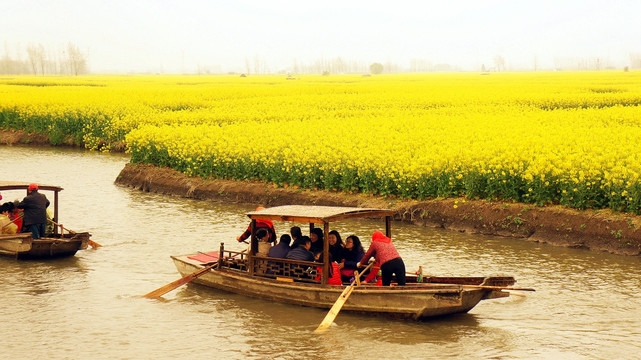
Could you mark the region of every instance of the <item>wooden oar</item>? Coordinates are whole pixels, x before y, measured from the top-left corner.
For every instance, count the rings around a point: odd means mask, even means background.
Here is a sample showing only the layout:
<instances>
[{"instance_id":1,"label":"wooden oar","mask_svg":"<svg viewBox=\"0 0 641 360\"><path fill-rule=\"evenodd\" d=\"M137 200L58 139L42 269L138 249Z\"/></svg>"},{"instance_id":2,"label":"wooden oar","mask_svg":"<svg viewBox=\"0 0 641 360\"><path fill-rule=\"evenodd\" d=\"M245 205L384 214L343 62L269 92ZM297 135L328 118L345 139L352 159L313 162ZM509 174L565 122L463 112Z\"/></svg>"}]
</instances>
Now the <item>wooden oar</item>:
<instances>
[{"instance_id":1,"label":"wooden oar","mask_svg":"<svg viewBox=\"0 0 641 360\"><path fill-rule=\"evenodd\" d=\"M473 285L456 284L436 283L422 283L420 284L406 284L406 286L417 287L431 287L436 286L440 287L445 286L459 286L463 288L474 288L494 290L522 291L537 291L532 288L517 288L505 286L495 286Z\"/></svg>"},{"instance_id":2,"label":"wooden oar","mask_svg":"<svg viewBox=\"0 0 641 360\"><path fill-rule=\"evenodd\" d=\"M168 284L161 287L147 294L143 295L143 297L148 298L157 298L183 285L188 283L193 280L208 272L213 268L217 267L218 263L216 262L184 277L180 279Z\"/></svg>"},{"instance_id":3,"label":"wooden oar","mask_svg":"<svg viewBox=\"0 0 641 360\"><path fill-rule=\"evenodd\" d=\"M199 277L213 269L218 266L218 262L207 266L199 270L184 277L173 282L163 286L153 291L142 296L146 298L157 298ZM240 252L241 254L247 251L247 249ZM219 256L223 256L220 253Z\"/></svg>"},{"instance_id":4,"label":"wooden oar","mask_svg":"<svg viewBox=\"0 0 641 360\"><path fill-rule=\"evenodd\" d=\"M348 287L346 287L323 320L319 326L315 330L315 332L320 332L325 330L330 327L334 320L353 291L354 288L357 283L357 279L359 279L360 275L366 271L373 266L374 262L370 262L370 264L359 274L357 270L355 273L355 278Z\"/></svg>"},{"instance_id":5,"label":"wooden oar","mask_svg":"<svg viewBox=\"0 0 641 360\"><path fill-rule=\"evenodd\" d=\"M61 236L62 234L62 229L66 230L67 231L72 234L76 234L78 233L65 227L61 224L57 223L50 219L46 219L55 225L60 227L61 229ZM88 239L88 244L94 248L102 247L102 245L90 239Z\"/></svg>"}]
</instances>

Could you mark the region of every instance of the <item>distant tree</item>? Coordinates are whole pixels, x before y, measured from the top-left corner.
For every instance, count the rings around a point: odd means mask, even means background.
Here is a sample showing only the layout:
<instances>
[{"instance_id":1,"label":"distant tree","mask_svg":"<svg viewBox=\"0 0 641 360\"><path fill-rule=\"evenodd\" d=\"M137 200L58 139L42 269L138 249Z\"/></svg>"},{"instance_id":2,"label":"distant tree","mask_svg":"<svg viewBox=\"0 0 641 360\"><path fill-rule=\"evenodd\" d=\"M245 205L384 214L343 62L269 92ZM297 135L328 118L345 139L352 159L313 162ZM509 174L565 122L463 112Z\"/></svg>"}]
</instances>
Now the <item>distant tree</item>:
<instances>
[{"instance_id":1,"label":"distant tree","mask_svg":"<svg viewBox=\"0 0 641 360\"><path fill-rule=\"evenodd\" d=\"M383 71L384 67L381 63L377 63L376 61L376 63L372 63L369 68L370 68L370 72L374 74L381 74Z\"/></svg>"},{"instance_id":2,"label":"distant tree","mask_svg":"<svg viewBox=\"0 0 641 360\"><path fill-rule=\"evenodd\" d=\"M37 74L39 69L42 75L45 75L46 69L48 63L46 54L44 46L41 44L37 45L29 45L27 48L27 53L29 60L31 66L34 74Z\"/></svg>"},{"instance_id":3,"label":"distant tree","mask_svg":"<svg viewBox=\"0 0 641 360\"><path fill-rule=\"evenodd\" d=\"M641 53L631 53L629 54L630 60L630 68L635 69L641 68Z\"/></svg>"},{"instance_id":4,"label":"distant tree","mask_svg":"<svg viewBox=\"0 0 641 360\"><path fill-rule=\"evenodd\" d=\"M497 55L494 57L494 61L497 71L505 71L505 60L501 55Z\"/></svg>"},{"instance_id":5,"label":"distant tree","mask_svg":"<svg viewBox=\"0 0 641 360\"><path fill-rule=\"evenodd\" d=\"M76 75L82 74L87 72L87 61L86 57L80 50L76 45L70 42L67 47L67 66L71 74Z\"/></svg>"}]
</instances>

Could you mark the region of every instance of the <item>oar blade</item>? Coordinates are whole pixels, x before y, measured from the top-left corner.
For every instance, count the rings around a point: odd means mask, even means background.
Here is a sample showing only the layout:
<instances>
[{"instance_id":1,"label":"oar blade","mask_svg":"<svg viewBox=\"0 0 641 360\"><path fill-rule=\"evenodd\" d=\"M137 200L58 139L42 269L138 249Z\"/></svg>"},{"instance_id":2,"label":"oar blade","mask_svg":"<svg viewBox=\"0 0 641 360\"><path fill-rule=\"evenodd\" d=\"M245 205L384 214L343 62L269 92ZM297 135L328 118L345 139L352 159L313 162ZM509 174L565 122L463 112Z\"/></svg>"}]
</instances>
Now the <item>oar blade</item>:
<instances>
[{"instance_id":1,"label":"oar blade","mask_svg":"<svg viewBox=\"0 0 641 360\"><path fill-rule=\"evenodd\" d=\"M327 314L321 323L316 329L315 332L321 332L329 328L334 321L346 301L351 294L354 288L354 283L353 283L345 289L341 294L337 300Z\"/></svg>"},{"instance_id":2,"label":"oar blade","mask_svg":"<svg viewBox=\"0 0 641 360\"><path fill-rule=\"evenodd\" d=\"M93 248L103 247L102 246L102 245L92 240L88 240L88 244Z\"/></svg>"}]
</instances>

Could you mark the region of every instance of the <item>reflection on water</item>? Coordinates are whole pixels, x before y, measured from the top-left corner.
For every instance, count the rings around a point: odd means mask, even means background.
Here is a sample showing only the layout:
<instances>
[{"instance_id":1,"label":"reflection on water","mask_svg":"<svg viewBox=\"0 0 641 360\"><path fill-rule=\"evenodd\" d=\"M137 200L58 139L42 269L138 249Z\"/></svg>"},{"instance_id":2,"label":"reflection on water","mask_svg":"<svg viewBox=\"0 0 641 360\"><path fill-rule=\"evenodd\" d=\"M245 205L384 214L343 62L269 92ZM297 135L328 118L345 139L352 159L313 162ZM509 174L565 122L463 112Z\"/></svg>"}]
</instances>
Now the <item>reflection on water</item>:
<instances>
[{"instance_id":1,"label":"reflection on water","mask_svg":"<svg viewBox=\"0 0 641 360\"><path fill-rule=\"evenodd\" d=\"M126 156L65 149L0 147L0 172L4 179L55 184L65 187L60 197L60 221L71 229L91 232L103 248L81 251L73 258L46 261L20 261L0 257L0 298L2 333L0 339L1 357L14 359L67 358L137 359L185 357L311 359L369 357L379 359L470 358L578 359L585 358L629 358L641 351L641 301L638 296L641 280L640 259L574 249L566 249L514 239L495 238L393 223L393 238L411 272L422 266L424 273L441 276L508 275L517 277L519 287L536 287L537 292L482 302L469 313L425 322L391 321L383 318L341 313L330 330L320 335L312 332L326 314L324 310L263 301L190 284L166 295L164 301L143 299L138 296L179 278L169 255L216 250L222 241L229 250L245 248L234 240L247 227L248 219L244 214L257 204L227 204L146 193L115 186L112 182L128 160ZM368 245L372 233L383 228L381 221L363 220L334 224L343 237L355 233ZM293 226L299 223L276 223L279 234ZM5 200L24 197L24 193L2 193Z\"/></svg>"}]
</instances>

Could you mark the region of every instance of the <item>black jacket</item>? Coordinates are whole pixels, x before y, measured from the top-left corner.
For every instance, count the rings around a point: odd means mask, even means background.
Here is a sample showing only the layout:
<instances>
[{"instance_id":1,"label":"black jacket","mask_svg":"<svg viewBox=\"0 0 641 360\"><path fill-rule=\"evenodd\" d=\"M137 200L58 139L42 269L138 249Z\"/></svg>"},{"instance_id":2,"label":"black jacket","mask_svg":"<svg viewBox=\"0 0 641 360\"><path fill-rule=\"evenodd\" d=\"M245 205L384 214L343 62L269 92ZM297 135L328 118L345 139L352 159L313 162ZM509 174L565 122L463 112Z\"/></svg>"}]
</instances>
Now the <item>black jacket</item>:
<instances>
[{"instance_id":1,"label":"black jacket","mask_svg":"<svg viewBox=\"0 0 641 360\"><path fill-rule=\"evenodd\" d=\"M23 225L40 224L46 224L47 222L46 208L48 207L50 203L44 194L40 194L37 190L34 190L23 199L23 201L18 204L18 208L24 209Z\"/></svg>"},{"instance_id":2,"label":"black jacket","mask_svg":"<svg viewBox=\"0 0 641 360\"><path fill-rule=\"evenodd\" d=\"M314 255L309 251L303 247L302 246L298 246L290 251L289 252L286 257L286 259L291 259L295 260L308 261L313 262L314 260Z\"/></svg>"},{"instance_id":3,"label":"black jacket","mask_svg":"<svg viewBox=\"0 0 641 360\"><path fill-rule=\"evenodd\" d=\"M269 257L280 258L286 258L287 254L289 253L291 249L289 245L282 242L280 242L275 246L271 247L268 254Z\"/></svg>"}]
</instances>

